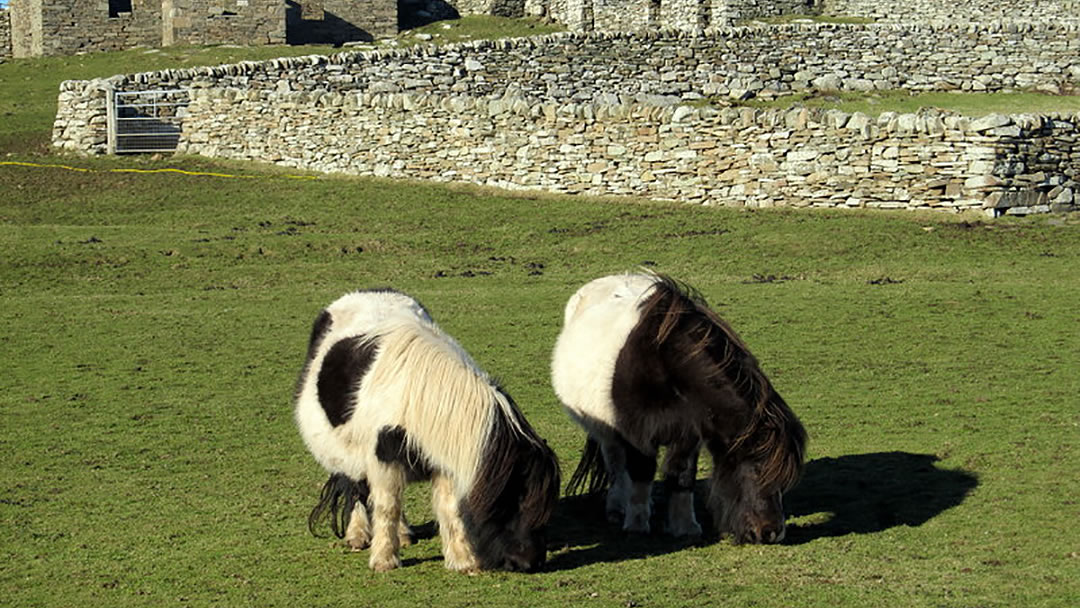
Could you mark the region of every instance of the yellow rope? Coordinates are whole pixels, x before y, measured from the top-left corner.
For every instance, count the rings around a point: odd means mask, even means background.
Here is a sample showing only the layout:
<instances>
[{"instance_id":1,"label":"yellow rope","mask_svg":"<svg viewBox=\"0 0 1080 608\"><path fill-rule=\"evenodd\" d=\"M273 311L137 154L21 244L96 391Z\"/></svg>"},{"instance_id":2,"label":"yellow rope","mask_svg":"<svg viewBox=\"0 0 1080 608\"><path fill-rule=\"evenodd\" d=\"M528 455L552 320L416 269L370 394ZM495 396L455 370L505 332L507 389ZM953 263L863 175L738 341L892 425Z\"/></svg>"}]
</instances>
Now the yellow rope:
<instances>
[{"instance_id":1,"label":"yellow rope","mask_svg":"<svg viewBox=\"0 0 1080 608\"><path fill-rule=\"evenodd\" d=\"M79 172L92 173L106 172L115 173L174 173L191 176L199 176L244 179L268 179L277 178L318 180L318 176L285 175L239 175L220 173L190 171L172 168L156 169L130 169L132 168L99 170L75 167L58 164L45 164L11 161L0 161L0 166L16 166L61 169Z\"/></svg>"}]
</instances>

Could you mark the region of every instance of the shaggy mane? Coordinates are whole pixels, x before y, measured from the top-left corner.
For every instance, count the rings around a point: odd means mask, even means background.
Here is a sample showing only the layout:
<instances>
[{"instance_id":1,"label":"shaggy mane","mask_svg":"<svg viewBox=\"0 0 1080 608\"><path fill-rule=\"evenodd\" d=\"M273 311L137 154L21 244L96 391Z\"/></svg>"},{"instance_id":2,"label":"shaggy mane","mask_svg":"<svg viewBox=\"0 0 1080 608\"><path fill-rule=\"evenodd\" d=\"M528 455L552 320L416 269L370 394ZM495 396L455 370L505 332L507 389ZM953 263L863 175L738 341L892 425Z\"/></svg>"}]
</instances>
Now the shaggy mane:
<instances>
[{"instance_id":1,"label":"shaggy mane","mask_svg":"<svg viewBox=\"0 0 1080 608\"><path fill-rule=\"evenodd\" d=\"M520 513L529 528L535 528L547 522L553 513L560 483L558 462L545 441L538 436L522 415L510 397L500 389L495 388L496 400L499 408L478 477L477 483L469 497L470 505L477 514L493 514L506 506L499 503L506 500L507 490L521 483Z\"/></svg>"},{"instance_id":2,"label":"shaggy mane","mask_svg":"<svg viewBox=\"0 0 1080 608\"><path fill-rule=\"evenodd\" d=\"M761 481L764 487L785 490L794 485L802 473L807 436L802 425L762 371L755 358L733 328L709 307L699 291L664 274L653 274L656 280L651 293L640 305L641 317L662 316L654 341L658 347L669 341L677 327L682 335L693 336L695 340L691 348L682 354L685 362L706 357L711 360L707 366L713 381L729 384L752 408L750 421L728 446L728 458L739 456L761 462Z\"/></svg>"}]
</instances>

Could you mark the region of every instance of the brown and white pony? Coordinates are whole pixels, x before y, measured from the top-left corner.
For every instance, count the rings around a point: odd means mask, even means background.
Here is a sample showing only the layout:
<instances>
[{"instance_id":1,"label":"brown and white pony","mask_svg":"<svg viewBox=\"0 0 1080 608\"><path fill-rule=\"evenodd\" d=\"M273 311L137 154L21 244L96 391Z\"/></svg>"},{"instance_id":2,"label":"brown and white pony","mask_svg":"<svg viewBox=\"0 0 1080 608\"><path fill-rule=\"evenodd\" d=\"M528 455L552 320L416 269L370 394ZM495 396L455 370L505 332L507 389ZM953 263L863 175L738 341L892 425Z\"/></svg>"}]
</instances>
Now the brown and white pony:
<instances>
[{"instance_id":1,"label":"brown and white pony","mask_svg":"<svg viewBox=\"0 0 1080 608\"><path fill-rule=\"evenodd\" d=\"M568 492L607 490L606 507L609 520L621 522L624 531L649 532L651 511L650 498L659 447L667 446L662 475L670 493L665 530L675 536L699 536L703 531L694 514L693 491L700 448L704 445L712 455L714 464L707 504L718 532L744 544L781 542L786 528L781 494L794 485L801 474L807 437L802 424L777 392L733 329L710 309L698 293L666 276L655 274L627 274L602 277L583 286L568 301L553 358L553 386L568 413L588 434L584 455L568 485Z\"/></svg>"},{"instance_id":2,"label":"brown and white pony","mask_svg":"<svg viewBox=\"0 0 1080 608\"><path fill-rule=\"evenodd\" d=\"M295 414L300 433L313 456L331 475L309 520L310 528L329 513L334 532L355 548L371 547L369 567L380 572L400 566L399 547L410 538L401 505L403 489L408 481L432 480L433 502L447 569L465 571L489 569L532 570L544 565L546 557L545 529L559 496L559 468L553 452L533 430L508 394L484 373L457 342L443 332L415 299L391 289L355 291L330 304L314 321L305 365L298 382Z\"/></svg>"}]
</instances>

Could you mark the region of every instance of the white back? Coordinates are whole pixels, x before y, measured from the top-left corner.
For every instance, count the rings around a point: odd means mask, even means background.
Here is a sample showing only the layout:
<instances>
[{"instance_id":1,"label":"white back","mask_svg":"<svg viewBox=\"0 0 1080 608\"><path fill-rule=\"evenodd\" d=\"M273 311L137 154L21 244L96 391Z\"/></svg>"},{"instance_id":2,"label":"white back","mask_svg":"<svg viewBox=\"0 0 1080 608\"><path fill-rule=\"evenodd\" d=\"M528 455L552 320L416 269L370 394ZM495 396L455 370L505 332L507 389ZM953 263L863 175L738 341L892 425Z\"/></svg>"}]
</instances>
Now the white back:
<instances>
[{"instance_id":1,"label":"white back","mask_svg":"<svg viewBox=\"0 0 1080 608\"><path fill-rule=\"evenodd\" d=\"M375 463L374 451L381 428L399 426L405 429L408 444L428 457L431 465L452 478L457 495L464 495L472 485L493 423L494 407L501 408L517 427L510 404L500 395L490 379L457 342L438 327L421 305L408 296L395 292L359 292L347 294L327 307L332 317L331 329L324 337L301 384L296 410L296 419L302 435L313 456L329 473L343 473L354 479L362 479ZM355 396L356 406L347 422L335 428L329 422L318 397L318 372L327 353L335 342L354 335L377 339L377 352Z\"/></svg>"},{"instance_id":2,"label":"white back","mask_svg":"<svg viewBox=\"0 0 1080 608\"><path fill-rule=\"evenodd\" d=\"M323 337L308 367L299 387L294 415L301 435L316 461L330 473L343 473L354 479L363 479L367 457L347 441L342 431L348 425L335 429L328 420L319 399L317 385L319 371L326 355L333 344L344 338L359 335L376 335L390 325L405 323L435 325L429 314L415 299L396 291L358 291L345 294L326 307L332 318L330 329Z\"/></svg>"},{"instance_id":3,"label":"white back","mask_svg":"<svg viewBox=\"0 0 1080 608\"><path fill-rule=\"evenodd\" d=\"M588 419L605 423L611 427L615 427L614 412L611 394L616 359L628 336L640 319L639 305L647 297L656 280L654 276L643 274L621 274L598 278L581 287L568 301L564 314L564 325L554 349L552 367L552 381L555 392L571 416L589 430Z\"/></svg>"}]
</instances>

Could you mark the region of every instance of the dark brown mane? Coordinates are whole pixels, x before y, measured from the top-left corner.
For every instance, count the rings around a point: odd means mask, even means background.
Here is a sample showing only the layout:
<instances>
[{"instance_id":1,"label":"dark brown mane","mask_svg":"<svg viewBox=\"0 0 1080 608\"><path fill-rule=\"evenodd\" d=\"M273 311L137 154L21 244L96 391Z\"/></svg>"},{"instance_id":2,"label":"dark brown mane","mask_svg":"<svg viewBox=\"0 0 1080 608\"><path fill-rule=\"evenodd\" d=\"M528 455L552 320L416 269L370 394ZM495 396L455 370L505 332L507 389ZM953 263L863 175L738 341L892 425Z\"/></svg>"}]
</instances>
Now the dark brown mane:
<instances>
[{"instance_id":1,"label":"dark brown mane","mask_svg":"<svg viewBox=\"0 0 1080 608\"><path fill-rule=\"evenodd\" d=\"M493 427L481 461L477 481L469 495L469 508L475 514L489 518L496 517L499 512L519 511L520 517L531 527L543 526L551 517L558 497L559 467L554 453L530 425L508 394L500 388L496 388L512 405L509 413L495 406Z\"/></svg>"},{"instance_id":2,"label":"dark brown mane","mask_svg":"<svg viewBox=\"0 0 1080 608\"><path fill-rule=\"evenodd\" d=\"M728 459L759 461L762 487L784 490L789 488L801 477L807 436L803 426L760 368L755 358L733 328L710 308L701 294L693 288L666 275L657 274L653 294L641 303L641 317L661 316L654 340L658 347L672 339L677 328L679 334L692 337L693 341L681 354L686 364L694 360L707 362L702 368L708 376L704 380L728 384L751 408L748 423L729 444L727 449Z\"/></svg>"},{"instance_id":3,"label":"dark brown mane","mask_svg":"<svg viewBox=\"0 0 1080 608\"><path fill-rule=\"evenodd\" d=\"M560 479L558 462L554 453L532 428L507 393L497 389L511 405L509 413L495 406L493 427L489 436L474 485L461 504L461 513L467 534L483 569L501 568L507 555L516 551L514 539L541 533L553 514L558 499Z\"/></svg>"}]
</instances>

